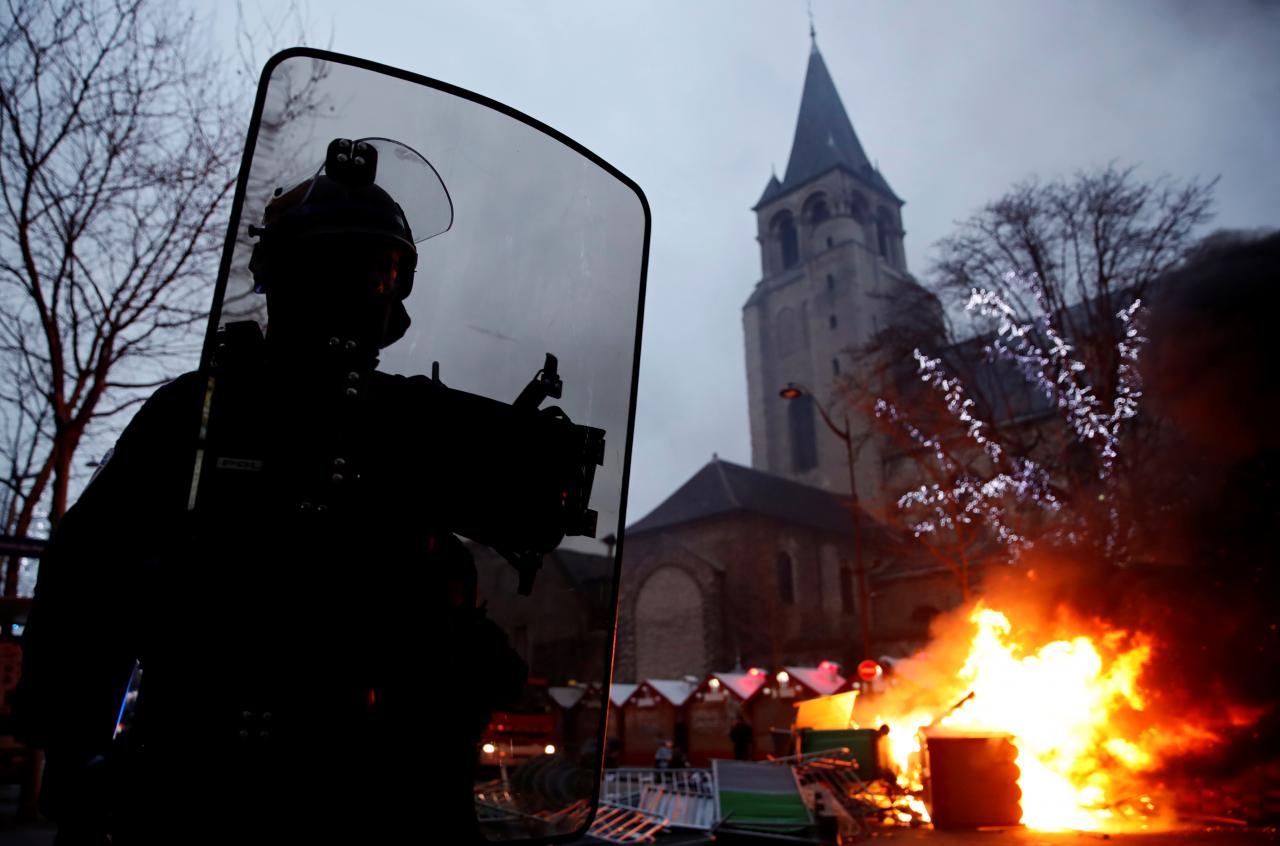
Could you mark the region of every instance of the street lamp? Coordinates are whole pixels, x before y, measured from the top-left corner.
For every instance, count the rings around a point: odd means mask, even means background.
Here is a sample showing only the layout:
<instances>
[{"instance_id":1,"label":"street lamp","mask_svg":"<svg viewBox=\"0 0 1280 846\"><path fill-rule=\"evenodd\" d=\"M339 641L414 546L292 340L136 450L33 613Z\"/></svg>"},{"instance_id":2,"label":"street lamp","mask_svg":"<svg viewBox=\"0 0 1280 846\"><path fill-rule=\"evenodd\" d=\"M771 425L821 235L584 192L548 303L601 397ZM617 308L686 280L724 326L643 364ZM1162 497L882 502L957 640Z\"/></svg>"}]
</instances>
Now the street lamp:
<instances>
[{"instance_id":1,"label":"street lamp","mask_svg":"<svg viewBox=\"0 0 1280 846\"><path fill-rule=\"evenodd\" d=\"M866 437L858 439L856 451L847 411L844 416L843 427L837 425L831 418L822 404L815 400L814 404L817 408L822 419L831 432L845 443L850 486L850 502L854 541L854 562L858 585L859 611L863 654L865 658L873 658L869 622L869 598L862 552L861 513L855 471L855 456L865 443ZM779 392L780 398L790 401L806 396L814 396L804 385L789 381Z\"/></svg>"}]
</instances>

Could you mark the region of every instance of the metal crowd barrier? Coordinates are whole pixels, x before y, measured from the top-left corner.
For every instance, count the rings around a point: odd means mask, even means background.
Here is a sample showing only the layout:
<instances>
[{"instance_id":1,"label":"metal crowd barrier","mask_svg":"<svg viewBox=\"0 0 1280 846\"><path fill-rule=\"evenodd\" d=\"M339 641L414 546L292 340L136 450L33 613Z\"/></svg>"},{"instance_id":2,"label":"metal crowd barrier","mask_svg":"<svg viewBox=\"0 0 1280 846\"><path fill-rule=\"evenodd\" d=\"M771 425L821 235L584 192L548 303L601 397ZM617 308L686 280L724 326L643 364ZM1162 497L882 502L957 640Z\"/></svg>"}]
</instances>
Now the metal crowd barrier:
<instances>
[{"instance_id":1,"label":"metal crowd barrier","mask_svg":"<svg viewBox=\"0 0 1280 846\"><path fill-rule=\"evenodd\" d=\"M606 770L603 775L600 800L603 805L637 810L666 820L671 827L707 830L714 828L718 821L715 795L711 771L707 769L627 769Z\"/></svg>"}]
</instances>

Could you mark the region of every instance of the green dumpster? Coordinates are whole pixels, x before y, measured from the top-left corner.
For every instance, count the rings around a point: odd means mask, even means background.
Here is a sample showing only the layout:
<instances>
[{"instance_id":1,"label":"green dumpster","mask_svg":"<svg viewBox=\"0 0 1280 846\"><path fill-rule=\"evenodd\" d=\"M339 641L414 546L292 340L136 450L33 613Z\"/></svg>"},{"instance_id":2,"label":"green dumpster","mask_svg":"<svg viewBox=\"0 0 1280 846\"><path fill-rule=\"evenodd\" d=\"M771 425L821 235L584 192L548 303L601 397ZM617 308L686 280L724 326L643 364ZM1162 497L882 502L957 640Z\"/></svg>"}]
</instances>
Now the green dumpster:
<instances>
[{"instance_id":1,"label":"green dumpster","mask_svg":"<svg viewBox=\"0 0 1280 846\"><path fill-rule=\"evenodd\" d=\"M815 729L806 728L798 730L800 754L847 748L858 764L859 776L866 781L875 780L890 775L890 770L887 747L882 739L884 733L875 729Z\"/></svg>"}]
</instances>

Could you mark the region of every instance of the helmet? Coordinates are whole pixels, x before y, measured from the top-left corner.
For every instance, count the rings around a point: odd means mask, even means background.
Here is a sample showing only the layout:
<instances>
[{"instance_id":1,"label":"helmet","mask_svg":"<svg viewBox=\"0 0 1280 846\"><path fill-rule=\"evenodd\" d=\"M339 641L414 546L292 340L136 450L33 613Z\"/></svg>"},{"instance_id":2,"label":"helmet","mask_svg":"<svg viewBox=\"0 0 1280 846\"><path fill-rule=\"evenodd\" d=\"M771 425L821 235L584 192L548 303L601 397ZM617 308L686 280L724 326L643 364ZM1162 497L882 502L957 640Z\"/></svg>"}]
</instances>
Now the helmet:
<instances>
[{"instance_id":1,"label":"helmet","mask_svg":"<svg viewBox=\"0 0 1280 846\"><path fill-rule=\"evenodd\" d=\"M264 210L261 227L250 225L249 234L257 237L249 263L256 292L269 293L284 287L304 287L315 290L292 290L291 295L315 298L342 294L335 301L361 296L383 312L378 347L385 347L405 334L410 320L401 302L411 293L418 258L413 233L402 206L378 182L378 142L403 147L385 139L334 139L328 146L325 163L314 176L288 189L278 188Z\"/></svg>"}]
</instances>

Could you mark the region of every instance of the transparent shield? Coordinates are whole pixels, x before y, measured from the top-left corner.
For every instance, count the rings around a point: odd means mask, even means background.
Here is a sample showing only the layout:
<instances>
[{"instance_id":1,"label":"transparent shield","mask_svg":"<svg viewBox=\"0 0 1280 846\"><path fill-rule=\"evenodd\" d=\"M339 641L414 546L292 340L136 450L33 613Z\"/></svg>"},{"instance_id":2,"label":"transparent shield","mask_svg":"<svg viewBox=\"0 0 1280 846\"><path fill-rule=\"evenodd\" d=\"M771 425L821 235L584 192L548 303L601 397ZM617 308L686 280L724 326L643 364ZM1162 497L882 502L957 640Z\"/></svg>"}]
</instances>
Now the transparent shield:
<instances>
[{"instance_id":1,"label":"transparent shield","mask_svg":"<svg viewBox=\"0 0 1280 846\"><path fill-rule=\"evenodd\" d=\"M354 553L342 537L332 543L350 558L343 583L354 585L340 630L369 625L408 606L401 594L413 588L375 559L384 530L412 544L414 533L442 529L461 536L475 557L480 613L505 635L506 648L528 666L528 681L516 692L486 694L486 675L472 667L459 667L449 642L424 642L415 672L434 694L412 739L424 767L448 767L457 756L457 735L465 735L475 757L474 810L488 839L542 837L583 828L598 787L618 566L616 541L622 534L649 219L646 202L636 186L588 152L516 112L450 87L318 51L289 51L268 64L245 169L204 362L215 374L207 406L230 408L233 378L220 375L216 326L255 320L272 339L266 296L256 293L248 262L261 236L248 234L274 196L314 176L333 139L372 139L379 151L377 183L401 205L417 243L417 275L403 304L411 321L403 336L380 351L377 372L407 377L407 396L355 414L383 414L385 419L356 421L366 440L354 448L375 455L351 531L369 542ZM193 509L213 496L213 477L230 458L209 433L202 471L193 482ZM563 525L546 527L574 507L572 490L558 488L554 505L543 501L548 478L584 480L590 496ZM299 423L324 454L316 457L326 475L334 470L323 421ZM277 551L289 548L278 527L258 521ZM509 655L475 653L480 664L501 668ZM522 571L513 560L535 575L529 595L521 594ZM396 494L383 496L372 479L390 479ZM550 397L526 390L537 372ZM427 618L435 598L423 596L420 613ZM483 711L484 731L466 728ZM519 413L504 411L524 392Z\"/></svg>"}]
</instances>

